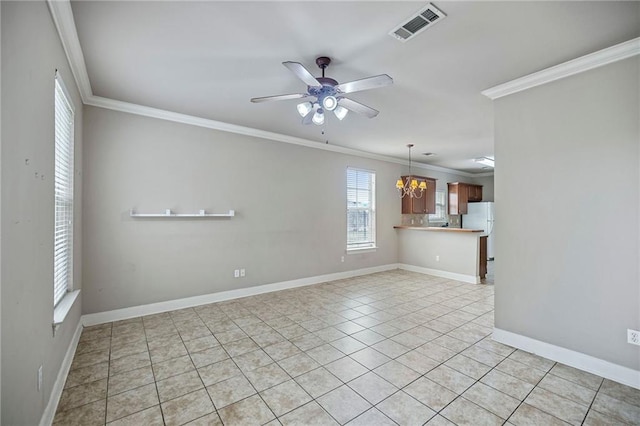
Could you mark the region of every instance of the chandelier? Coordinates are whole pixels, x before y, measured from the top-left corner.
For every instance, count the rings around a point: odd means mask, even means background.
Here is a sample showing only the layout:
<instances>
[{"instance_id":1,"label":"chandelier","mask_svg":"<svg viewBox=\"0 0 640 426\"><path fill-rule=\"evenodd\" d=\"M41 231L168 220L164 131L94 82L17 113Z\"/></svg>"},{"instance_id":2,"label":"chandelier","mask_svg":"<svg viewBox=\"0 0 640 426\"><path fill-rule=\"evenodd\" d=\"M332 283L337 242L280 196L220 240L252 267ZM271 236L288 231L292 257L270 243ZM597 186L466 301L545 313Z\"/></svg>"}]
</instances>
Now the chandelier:
<instances>
[{"instance_id":1,"label":"chandelier","mask_svg":"<svg viewBox=\"0 0 640 426\"><path fill-rule=\"evenodd\" d=\"M413 176L411 170L411 150L414 145L409 143L407 146L409 149L409 176L406 177L406 181L404 182L399 178L396 183L396 187L399 191L401 198L407 196L415 198L421 198L424 192L427 188L427 183L424 181L419 182Z\"/></svg>"}]
</instances>

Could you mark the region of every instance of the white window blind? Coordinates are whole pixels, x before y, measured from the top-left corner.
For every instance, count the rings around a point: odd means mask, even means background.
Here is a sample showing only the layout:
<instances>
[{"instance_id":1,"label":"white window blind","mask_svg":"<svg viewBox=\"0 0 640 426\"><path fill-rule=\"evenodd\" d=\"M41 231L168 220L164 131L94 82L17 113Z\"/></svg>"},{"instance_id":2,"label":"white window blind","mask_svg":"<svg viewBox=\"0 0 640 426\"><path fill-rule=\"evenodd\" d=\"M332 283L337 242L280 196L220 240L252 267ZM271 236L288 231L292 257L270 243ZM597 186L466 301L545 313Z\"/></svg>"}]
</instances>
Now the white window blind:
<instances>
[{"instance_id":1,"label":"white window blind","mask_svg":"<svg viewBox=\"0 0 640 426\"><path fill-rule=\"evenodd\" d=\"M347 249L355 249L374 248L376 244L375 227L376 220L375 215L375 172L360 169L348 168L347 171Z\"/></svg>"},{"instance_id":2,"label":"white window blind","mask_svg":"<svg viewBox=\"0 0 640 426\"><path fill-rule=\"evenodd\" d=\"M55 216L54 247L54 306L58 304L72 287L73 269L73 195L74 155L74 110L67 92L60 77L56 73L55 84L55 142L54 165Z\"/></svg>"},{"instance_id":3,"label":"white window blind","mask_svg":"<svg viewBox=\"0 0 640 426\"><path fill-rule=\"evenodd\" d=\"M437 190L435 200L435 214L429 214L429 222L446 222L446 194L444 190Z\"/></svg>"}]
</instances>

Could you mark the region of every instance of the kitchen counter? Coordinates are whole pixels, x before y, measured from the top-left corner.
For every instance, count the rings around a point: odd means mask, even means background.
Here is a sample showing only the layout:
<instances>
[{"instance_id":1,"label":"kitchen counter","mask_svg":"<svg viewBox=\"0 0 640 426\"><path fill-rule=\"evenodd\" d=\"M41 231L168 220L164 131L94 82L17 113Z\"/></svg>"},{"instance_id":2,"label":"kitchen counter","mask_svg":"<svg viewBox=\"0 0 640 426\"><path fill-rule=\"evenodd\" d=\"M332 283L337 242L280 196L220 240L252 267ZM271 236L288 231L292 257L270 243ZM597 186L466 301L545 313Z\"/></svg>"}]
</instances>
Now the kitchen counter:
<instances>
[{"instance_id":1,"label":"kitchen counter","mask_svg":"<svg viewBox=\"0 0 640 426\"><path fill-rule=\"evenodd\" d=\"M447 227L430 227L416 226L402 225L394 226L394 229L402 229L424 231L456 232L469 233L481 233L485 231L483 230L471 229L467 229Z\"/></svg>"}]
</instances>

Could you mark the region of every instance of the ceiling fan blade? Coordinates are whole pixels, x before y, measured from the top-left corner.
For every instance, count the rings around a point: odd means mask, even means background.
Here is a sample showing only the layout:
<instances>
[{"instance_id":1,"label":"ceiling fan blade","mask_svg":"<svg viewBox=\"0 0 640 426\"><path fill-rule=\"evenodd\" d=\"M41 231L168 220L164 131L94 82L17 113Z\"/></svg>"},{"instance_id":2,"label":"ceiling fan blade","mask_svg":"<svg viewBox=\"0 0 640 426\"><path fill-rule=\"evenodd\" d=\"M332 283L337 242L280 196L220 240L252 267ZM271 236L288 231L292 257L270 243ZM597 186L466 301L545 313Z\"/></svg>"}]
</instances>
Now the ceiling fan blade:
<instances>
[{"instance_id":1,"label":"ceiling fan blade","mask_svg":"<svg viewBox=\"0 0 640 426\"><path fill-rule=\"evenodd\" d=\"M321 84L302 64L295 62L288 61L281 63L291 71L301 80L306 84L313 87L321 86Z\"/></svg>"},{"instance_id":2,"label":"ceiling fan blade","mask_svg":"<svg viewBox=\"0 0 640 426\"><path fill-rule=\"evenodd\" d=\"M276 101L296 99L303 99L311 97L309 94L302 94L289 94L272 96L251 98L251 102L256 103L264 102L269 101Z\"/></svg>"},{"instance_id":3,"label":"ceiling fan blade","mask_svg":"<svg viewBox=\"0 0 640 426\"><path fill-rule=\"evenodd\" d=\"M386 74L381 74L383 75L379 75L340 84L336 86L336 89L342 93L348 93L382 87L393 84L393 79Z\"/></svg>"},{"instance_id":4,"label":"ceiling fan blade","mask_svg":"<svg viewBox=\"0 0 640 426\"><path fill-rule=\"evenodd\" d=\"M347 109L356 113L361 114L369 118L375 118L379 113L379 111L362 104L353 100L346 98L340 98L337 104Z\"/></svg>"}]
</instances>

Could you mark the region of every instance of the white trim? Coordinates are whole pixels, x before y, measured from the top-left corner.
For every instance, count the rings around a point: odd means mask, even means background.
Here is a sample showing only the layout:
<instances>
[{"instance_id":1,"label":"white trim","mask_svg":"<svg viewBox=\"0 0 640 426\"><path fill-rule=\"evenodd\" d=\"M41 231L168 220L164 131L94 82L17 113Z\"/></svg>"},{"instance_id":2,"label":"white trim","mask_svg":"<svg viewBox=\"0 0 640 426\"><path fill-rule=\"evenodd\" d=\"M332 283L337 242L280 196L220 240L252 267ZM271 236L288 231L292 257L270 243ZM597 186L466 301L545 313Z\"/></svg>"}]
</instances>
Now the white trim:
<instances>
[{"instance_id":1,"label":"white trim","mask_svg":"<svg viewBox=\"0 0 640 426\"><path fill-rule=\"evenodd\" d=\"M421 273L434 276L445 278L473 284L477 284L481 283L480 276L466 275L447 271L439 270L417 266L406 264L399 264L398 267L404 270Z\"/></svg>"},{"instance_id":2,"label":"white trim","mask_svg":"<svg viewBox=\"0 0 640 426\"><path fill-rule=\"evenodd\" d=\"M60 368L55 382L48 402L40 421L40 426L47 426L52 424L55 416L56 411L61 395L63 391L65 382L71 366L78 343L83 329L82 320L79 320L72 339Z\"/></svg>"},{"instance_id":3,"label":"white trim","mask_svg":"<svg viewBox=\"0 0 640 426\"><path fill-rule=\"evenodd\" d=\"M355 248L347 248L346 250L346 254L349 255L361 254L368 253L372 253L377 251L378 247L376 246L371 246L373 247Z\"/></svg>"},{"instance_id":4,"label":"white trim","mask_svg":"<svg viewBox=\"0 0 640 426\"><path fill-rule=\"evenodd\" d=\"M80 290L73 291L67 292L58 304L54 309L54 319L53 317L54 335L57 326L64 322L67 315L73 306L75 301L80 294Z\"/></svg>"},{"instance_id":5,"label":"white trim","mask_svg":"<svg viewBox=\"0 0 640 426\"><path fill-rule=\"evenodd\" d=\"M616 364L582 353L544 342L521 335L497 328L494 328L493 335L493 340L567 365L626 385L640 390L640 371L636 370Z\"/></svg>"},{"instance_id":6,"label":"white trim","mask_svg":"<svg viewBox=\"0 0 640 426\"><path fill-rule=\"evenodd\" d=\"M258 129L223 122L164 110L92 95L84 102L87 105L138 115L221 131L281 142L348 155L409 166L409 161L335 145L320 143L316 141ZM417 168L430 170L474 178L493 175L484 173L475 174L437 166L413 162L412 166Z\"/></svg>"},{"instance_id":7,"label":"white trim","mask_svg":"<svg viewBox=\"0 0 640 426\"><path fill-rule=\"evenodd\" d=\"M170 311L239 298L288 289L322 283L330 281L348 278L391 270L398 269L397 263L379 266L304 278L299 279L232 290L150 304L91 314L83 315L81 321L84 326L88 326Z\"/></svg>"},{"instance_id":8,"label":"white trim","mask_svg":"<svg viewBox=\"0 0 640 426\"><path fill-rule=\"evenodd\" d=\"M558 80L573 75L631 57L640 54L640 38L636 38L598 51L516 79L482 91L481 93L493 100L534 87Z\"/></svg>"},{"instance_id":9,"label":"white trim","mask_svg":"<svg viewBox=\"0 0 640 426\"><path fill-rule=\"evenodd\" d=\"M404 160L343 147L321 143L311 140L227 123L130 103L92 95L93 94L76 28L71 5L69 0L47 0L51 13L84 104L113 110L201 127L297 145L328 151L408 166L408 161ZM412 165L417 168L443 172L471 178L490 176L494 173L485 173L475 174L437 166L414 162Z\"/></svg>"},{"instance_id":10,"label":"white trim","mask_svg":"<svg viewBox=\"0 0 640 426\"><path fill-rule=\"evenodd\" d=\"M48 5L66 55L83 102L86 102L93 95L83 55L76 28L70 1L47 0Z\"/></svg>"}]
</instances>

